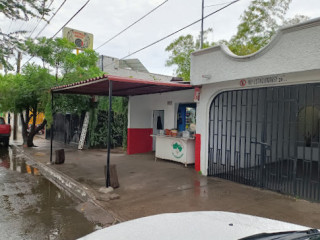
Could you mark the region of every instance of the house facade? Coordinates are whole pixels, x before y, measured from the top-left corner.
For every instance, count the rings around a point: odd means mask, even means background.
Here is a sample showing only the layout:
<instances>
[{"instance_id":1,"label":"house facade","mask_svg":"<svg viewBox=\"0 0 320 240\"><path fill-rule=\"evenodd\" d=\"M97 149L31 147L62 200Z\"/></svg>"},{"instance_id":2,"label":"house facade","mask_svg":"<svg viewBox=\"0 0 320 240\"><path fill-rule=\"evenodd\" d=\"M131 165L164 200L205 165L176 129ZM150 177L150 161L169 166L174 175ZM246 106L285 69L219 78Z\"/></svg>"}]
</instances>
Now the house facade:
<instances>
[{"instance_id":1,"label":"house facade","mask_svg":"<svg viewBox=\"0 0 320 240\"><path fill-rule=\"evenodd\" d=\"M215 176L250 185L262 187L316 201L320 201L320 144L319 140L320 124L320 17L294 26L282 28L267 46L252 55L244 56L235 56L226 46L218 46L194 52L191 57L191 85L201 85L200 100L197 105L197 136L201 138L200 155L200 169L203 175Z\"/></svg>"}]
</instances>

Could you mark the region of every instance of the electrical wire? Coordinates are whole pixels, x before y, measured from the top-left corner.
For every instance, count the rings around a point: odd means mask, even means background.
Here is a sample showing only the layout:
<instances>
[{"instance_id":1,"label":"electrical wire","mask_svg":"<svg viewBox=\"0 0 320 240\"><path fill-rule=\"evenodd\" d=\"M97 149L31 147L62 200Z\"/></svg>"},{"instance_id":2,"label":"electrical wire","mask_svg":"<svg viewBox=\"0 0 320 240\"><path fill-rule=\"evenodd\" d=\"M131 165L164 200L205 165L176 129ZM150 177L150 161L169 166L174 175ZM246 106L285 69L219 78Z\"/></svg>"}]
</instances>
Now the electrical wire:
<instances>
[{"instance_id":1,"label":"electrical wire","mask_svg":"<svg viewBox=\"0 0 320 240\"><path fill-rule=\"evenodd\" d=\"M146 17L156 10L167 2L169 1L167 0L163 2L154 8L146 14L137 20L121 31L106 41L98 47L93 50L96 50L108 43L115 38L133 26L137 23L139 22Z\"/></svg>"},{"instance_id":2,"label":"electrical wire","mask_svg":"<svg viewBox=\"0 0 320 240\"><path fill-rule=\"evenodd\" d=\"M32 23L28 22L29 20L30 19L24 20L23 21L18 30L19 33L19 31L23 31L27 32L31 31L32 28L33 30L31 34L32 34L35 29L41 21L41 17L36 24L37 26L33 29L34 22L34 18L32 17L31 19ZM22 28L27 22L27 27L26 25L25 30L22 30ZM49 6L49 9L52 4L54 0L51 0L51 2ZM31 36L30 34L29 38ZM43 15L42 16L43 18ZM30 30L27 30L28 29Z\"/></svg>"},{"instance_id":3,"label":"electrical wire","mask_svg":"<svg viewBox=\"0 0 320 240\"><path fill-rule=\"evenodd\" d=\"M42 19L40 18L37 23L36 25L31 32L29 36L30 39L31 36L39 25ZM51 0L51 2L48 7L49 8L50 8L54 1L55 0ZM43 14L42 17L44 17Z\"/></svg>"},{"instance_id":4,"label":"electrical wire","mask_svg":"<svg viewBox=\"0 0 320 240\"><path fill-rule=\"evenodd\" d=\"M55 37L70 21L78 14L82 11L81 10L92 0L88 0L73 16L55 33L51 38L51 39ZM29 58L22 66L22 67L26 65L33 57L33 56ZM39 34L38 32L38 34L37 37ZM60 7L62 7L61 5Z\"/></svg>"},{"instance_id":5,"label":"electrical wire","mask_svg":"<svg viewBox=\"0 0 320 240\"><path fill-rule=\"evenodd\" d=\"M12 19L8 28L7 33L10 34L10 31L13 21Z\"/></svg>"},{"instance_id":6,"label":"electrical wire","mask_svg":"<svg viewBox=\"0 0 320 240\"><path fill-rule=\"evenodd\" d=\"M30 39L31 36L34 32L40 23L41 22L41 18L37 23L36 25L31 32L29 36Z\"/></svg>"},{"instance_id":7,"label":"electrical wire","mask_svg":"<svg viewBox=\"0 0 320 240\"><path fill-rule=\"evenodd\" d=\"M232 2L225 2L223 3L214 4L210 5L204 6L205 8L209 7L213 7L222 5L227 4Z\"/></svg>"},{"instance_id":8,"label":"electrical wire","mask_svg":"<svg viewBox=\"0 0 320 240\"><path fill-rule=\"evenodd\" d=\"M73 16L56 32L51 38L51 39L55 37L70 21L83 10L83 8L92 0L88 0Z\"/></svg>"},{"instance_id":9,"label":"electrical wire","mask_svg":"<svg viewBox=\"0 0 320 240\"><path fill-rule=\"evenodd\" d=\"M201 21L202 19L201 17L199 20L197 20L190 24L184 27L179 29L172 33L150 44L136 51L135 51L120 59L118 60L122 60L135 54L152 46L170 37L187 28ZM230 3L223 7L203 17L204 20L205 19L215 14L232 5L241 0L237 0L230 2ZM112 65L115 64L113 63L106 66Z\"/></svg>"},{"instance_id":10,"label":"electrical wire","mask_svg":"<svg viewBox=\"0 0 320 240\"><path fill-rule=\"evenodd\" d=\"M67 0L64 0L57 10L51 17L48 21L46 25L44 26L43 27L36 36L35 38L37 38L43 31L50 23L55 16L59 11L65 3Z\"/></svg>"},{"instance_id":11,"label":"electrical wire","mask_svg":"<svg viewBox=\"0 0 320 240\"><path fill-rule=\"evenodd\" d=\"M26 22L27 21L23 21L23 22L20 27L18 31L21 31L22 28Z\"/></svg>"}]
</instances>

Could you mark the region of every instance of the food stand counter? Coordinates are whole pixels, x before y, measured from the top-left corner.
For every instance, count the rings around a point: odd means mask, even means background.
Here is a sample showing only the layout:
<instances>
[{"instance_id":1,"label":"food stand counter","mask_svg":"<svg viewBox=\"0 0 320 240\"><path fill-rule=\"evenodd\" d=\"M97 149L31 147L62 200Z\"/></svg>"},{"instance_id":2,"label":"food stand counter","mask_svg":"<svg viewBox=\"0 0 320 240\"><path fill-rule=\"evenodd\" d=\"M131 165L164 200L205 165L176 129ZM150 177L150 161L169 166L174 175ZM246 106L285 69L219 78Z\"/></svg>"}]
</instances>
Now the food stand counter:
<instances>
[{"instance_id":1,"label":"food stand counter","mask_svg":"<svg viewBox=\"0 0 320 240\"><path fill-rule=\"evenodd\" d=\"M165 135L150 135L155 138L156 138L155 157L156 159L159 158L183 163L186 167L189 164L194 164L195 162L195 142L194 138L186 137L176 137Z\"/></svg>"}]
</instances>

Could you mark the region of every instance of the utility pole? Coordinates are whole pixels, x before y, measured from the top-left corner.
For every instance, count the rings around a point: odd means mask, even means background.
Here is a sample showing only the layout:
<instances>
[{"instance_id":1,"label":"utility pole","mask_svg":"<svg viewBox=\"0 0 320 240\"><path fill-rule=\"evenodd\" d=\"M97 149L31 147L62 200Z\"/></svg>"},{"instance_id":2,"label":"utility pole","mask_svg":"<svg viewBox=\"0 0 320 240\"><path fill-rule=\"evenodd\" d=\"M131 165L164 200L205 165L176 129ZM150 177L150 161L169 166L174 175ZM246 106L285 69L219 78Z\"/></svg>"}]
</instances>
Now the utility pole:
<instances>
[{"instance_id":1,"label":"utility pole","mask_svg":"<svg viewBox=\"0 0 320 240\"><path fill-rule=\"evenodd\" d=\"M204 14L204 0L202 0L202 13L201 22L201 26L200 41L200 49L204 48L203 47L203 28Z\"/></svg>"},{"instance_id":2,"label":"utility pole","mask_svg":"<svg viewBox=\"0 0 320 240\"><path fill-rule=\"evenodd\" d=\"M17 71L16 71L18 75L20 73L21 67L22 54L19 50L18 52L17 63Z\"/></svg>"},{"instance_id":3,"label":"utility pole","mask_svg":"<svg viewBox=\"0 0 320 240\"><path fill-rule=\"evenodd\" d=\"M13 134L13 140L17 140L17 130L18 126L17 126L18 121L17 121L18 116L16 112L14 114L14 119ZM17 63L17 69L16 73L19 74L21 69L21 64L22 54L19 50L18 52Z\"/></svg>"}]
</instances>

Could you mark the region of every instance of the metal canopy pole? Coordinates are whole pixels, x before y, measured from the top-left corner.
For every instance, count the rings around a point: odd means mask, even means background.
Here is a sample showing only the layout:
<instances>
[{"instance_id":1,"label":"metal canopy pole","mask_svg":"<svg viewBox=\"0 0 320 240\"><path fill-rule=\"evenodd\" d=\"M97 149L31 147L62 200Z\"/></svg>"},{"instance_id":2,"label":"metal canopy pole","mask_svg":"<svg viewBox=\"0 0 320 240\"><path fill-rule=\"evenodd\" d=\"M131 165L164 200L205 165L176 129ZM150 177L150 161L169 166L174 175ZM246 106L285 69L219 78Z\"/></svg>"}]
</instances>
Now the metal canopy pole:
<instances>
[{"instance_id":1,"label":"metal canopy pole","mask_svg":"<svg viewBox=\"0 0 320 240\"><path fill-rule=\"evenodd\" d=\"M110 154L111 136L111 119L112 101L112 82L113 81L109 80L109 103L108 120L108 151L107 156L106 173L106 187L108 188L110 185Z\"/></svg>"},{"instance_id":2,"label":"metal canopy pole","mask_svg":"<svg viewBox=\"0 0 320 240\"><path fill-rule=\"evenodd\" d=\"M52 158L53 141L53 122L52 122L50 130L50 163L53 163ZM53 118L53 109L54 95L52 91L51 92L51 112Z\"/></svg>"}]
</instances>

